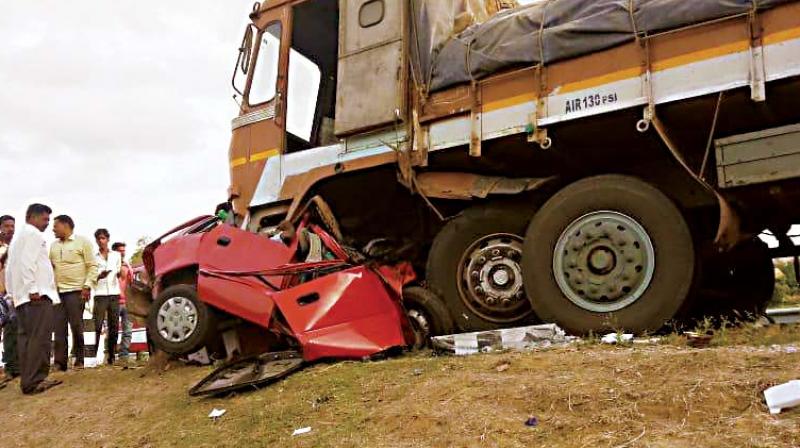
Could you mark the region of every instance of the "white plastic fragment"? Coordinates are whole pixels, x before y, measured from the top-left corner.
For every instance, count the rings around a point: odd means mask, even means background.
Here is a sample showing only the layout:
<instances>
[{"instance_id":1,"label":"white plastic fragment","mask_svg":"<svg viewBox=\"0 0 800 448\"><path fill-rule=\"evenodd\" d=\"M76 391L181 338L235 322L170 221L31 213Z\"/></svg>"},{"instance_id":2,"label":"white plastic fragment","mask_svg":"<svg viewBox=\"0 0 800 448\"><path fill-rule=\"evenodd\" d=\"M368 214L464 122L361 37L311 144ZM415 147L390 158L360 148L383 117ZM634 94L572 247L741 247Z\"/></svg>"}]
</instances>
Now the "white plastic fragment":
<instances>
[{"instance_id":1,"label":"white plastic fragment","mask_svg":"<svg viewBox=\"0 0 800 448\"><path fill-rule=\"evenodd\" d=\"M313 430L312 429L311 427L305 427L303 428L295 429L293 433L292 432L292 436L302 435L303 434L309 433Z\"/></svg>"},{"instance_id":2,"label":"white plastic fragment","mask_svg":"<svg viewBox=\"0 0 800 448\"><path fill-rule=\"evenodd\" d=\"M800 380L793 380L786 383L768 388L764 392L766 402L771 414L778 414L784 409L800 405Z\"/></svg>"},{"instance_id":3,"label":"white plastic fragment","mask_svg":"<svg viewBox=\"0 0 800 448\"><path fill-rule=\"evenodd\" d=\"M605 335L601 338L601 342L607 344L616 344L621 342L624 343L631 342L634 338L633 334L610 333Z\"/></svg>"},{"instance_id":4,"label":"white plastic fragment","mask_svg":"<svg viewBox=\"0 0 800 448\"><path fill-rule=\"evenodd\" d=\"M215 408L209 413L208 417L215 420L222 416L226 413L226 409L219 409Z\"/></svg>"},{"instance_id":5,"label":"white plastic fragment","mask_svg":"<svg viewBox=\"0 0 800 448\"><path fill-rule=\"evenodd\" d=\"M477 336L475 333L470 333L466 334L460 334L454 335L455 347L455 354L460 356L464 355L468 355L478 353L479 347Z\"/></svg>"},{"instance_id":6,"label":"white plastic fragment","mask_svg":"<svg viewBox=\"0 0 800 448\"><path fill-rule=\"evenodd\" d=\"M446 335L433 337L432 342L435 350L456 355L469 355L479 353L485 353L502 350L517 350L522 351L562 346L575 342L577 338L566 335L564 331L555 324L538 325L468 333Z\"/></svg>"}]
</instances>

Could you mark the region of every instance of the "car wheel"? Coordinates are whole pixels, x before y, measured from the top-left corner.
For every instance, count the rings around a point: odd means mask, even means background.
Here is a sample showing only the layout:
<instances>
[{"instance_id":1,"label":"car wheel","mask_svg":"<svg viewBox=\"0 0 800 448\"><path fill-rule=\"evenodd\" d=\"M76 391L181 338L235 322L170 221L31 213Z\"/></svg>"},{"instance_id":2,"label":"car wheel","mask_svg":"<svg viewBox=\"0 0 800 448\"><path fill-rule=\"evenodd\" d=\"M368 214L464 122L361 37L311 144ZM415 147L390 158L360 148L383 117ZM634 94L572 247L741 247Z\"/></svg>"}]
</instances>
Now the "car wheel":
<instances>
[{"instance_id":1,"label":"car wheel","mask_svg":"<svg viewBox=\"0 0 800 448\"><path fill-rule=\"evenodd\" d=\"M148 333L156 348L171 354L186 355L196 352L204 346L216 332L216 317L211 309L198 298L197 292L194 286L182 284L168 287L158 296L152 304L147 321Z\"/></svg>"},{"instance_id":2,"label":"car wheel","mask_svg":"<svg viewBox=\"0 0 800 448\"><path fill-rule=\"evenodd\" d=\"M585 179L571 184L553 196L534 217L527 231L523 257L523 269L525 284L533 309L542 320L556 323L573 333L619 329L633 332L656 331L679 310L686 299L693 279L695 258L692 236L683 215L672 201L656 188L636 178L617 175L605 175Z\"/></svg>"},{"instance_id":3,"label":"car wheel","mask_svg":"<svg viewBox=\"0 0 800 448\"><path fill-rule=\"evenodd\" d=\"M479 331L496 329L522 322L532 317L531 307L525 296L521 266L524 231L534 211L533 207L526 204L489 205L471 207L447 223L434 240L429 255L427 267L427 278L429 286L443 299L458 329L465 331Z\"/></svg>"},{"instance_id":4,"label":"car wheel","mask_svg":"<svg viewBox=\"0 0 800 448\"><path fill-rule=\"evenodd\" d=\"M422 349L430 345L430 337L442 335L452 334L454 327L452 319L443 301L431 291L421 287L408 287L403 290L403 302L413 331L415 335L415 342L411 349Z\"/></svg>"}]
</instances>

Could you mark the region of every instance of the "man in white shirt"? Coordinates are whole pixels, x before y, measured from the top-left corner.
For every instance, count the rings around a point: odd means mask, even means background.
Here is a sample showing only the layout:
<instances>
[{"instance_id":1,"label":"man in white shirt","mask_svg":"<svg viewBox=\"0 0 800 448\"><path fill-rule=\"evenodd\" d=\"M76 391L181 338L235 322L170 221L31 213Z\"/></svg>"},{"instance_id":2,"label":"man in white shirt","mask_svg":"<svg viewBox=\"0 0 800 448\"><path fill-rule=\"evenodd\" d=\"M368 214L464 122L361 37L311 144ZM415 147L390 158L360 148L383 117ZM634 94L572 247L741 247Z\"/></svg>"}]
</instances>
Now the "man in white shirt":
<instances>
[{"instance_id":1,"label":"man in white shirt","mask_svg":"<svg viewBox=\"0 0 800 448\"><path fill-rule=\"evenodd\" d=\"M98 278L94 293L94 317L96 336L98 346L104 318L106 321L108 330L106 344L107 363L112 366L115 362L118 333L120 288L119 281L122 265L120 253L109 249L110 234L107 229L100 228L94 234L99 251L96 255L98 266Z\"/></svg>"},{"instance_id":2,"label":"man in white shirt","mask_svg":"<svg viewBox=\"0 0 800 448\"><path fill-rule=\"evenodd\" d=\"M20 368L22 392L27 395L40 393L62 382L48 380L51 349L51 336L53 328L53 305L59 303L59 296L56 289L54 272L48 254L47 245L41 233L49 226L51 209L43 204L34 204L28 207L26 215L26 223L13 239L9 249L6 267L6 287L16 309L18 328L18 353Z\"/></svg>"}]
</instances>

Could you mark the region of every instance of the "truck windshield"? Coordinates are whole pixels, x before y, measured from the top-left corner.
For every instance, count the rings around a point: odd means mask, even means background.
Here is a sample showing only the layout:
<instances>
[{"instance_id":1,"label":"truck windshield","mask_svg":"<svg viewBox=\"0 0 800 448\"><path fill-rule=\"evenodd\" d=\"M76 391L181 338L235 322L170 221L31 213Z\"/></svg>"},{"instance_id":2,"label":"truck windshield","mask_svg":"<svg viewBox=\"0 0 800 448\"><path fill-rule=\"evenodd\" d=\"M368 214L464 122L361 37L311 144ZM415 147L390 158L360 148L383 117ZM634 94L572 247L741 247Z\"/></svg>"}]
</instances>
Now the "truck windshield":
<instances>
[{"instance_id":1,"label":"truck windshield","mask_svg":"<svg viewBox=\"0 0 800 448\"><path fill-rule=\"evenodd\" d=\"M248 101L250 105L258 105L270 101L275 98L278 77L281 36L282 27L280 22L274 22L269 24L259 38L259 48L256 62L252 78Z\"/></svg>"}]
</instances>

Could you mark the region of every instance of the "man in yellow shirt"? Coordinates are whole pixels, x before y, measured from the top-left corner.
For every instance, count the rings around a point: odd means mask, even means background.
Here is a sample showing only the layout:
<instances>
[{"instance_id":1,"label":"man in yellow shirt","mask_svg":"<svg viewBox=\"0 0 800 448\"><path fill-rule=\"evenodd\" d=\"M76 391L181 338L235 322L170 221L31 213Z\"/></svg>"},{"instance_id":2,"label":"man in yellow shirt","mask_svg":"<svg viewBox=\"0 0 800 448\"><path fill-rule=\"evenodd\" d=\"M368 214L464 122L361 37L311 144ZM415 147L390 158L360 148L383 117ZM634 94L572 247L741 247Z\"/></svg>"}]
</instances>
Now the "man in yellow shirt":
<instances>
[{"instance_id":1,"label":"man in yellow shirt","mask_svg":"<svg viewBox=\"0 0 800 448\"><path fill-rule=\"evenodd\" d=\"M85 303L89 300L92 287L97 283L98 267L92 244L87 238L74 234L74 222L69 216L61 215L54 219L53 231L57 239L50 247L50 259L54 267L56 283L61 303L55 306L54 321L55 342L54 347L54 363L56 368L66 372L68 365L67 325L71 330L75 356L74 369L82 369L84 365L84 337L83 312Z\"/></svg>"}]
</instances>

